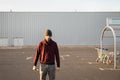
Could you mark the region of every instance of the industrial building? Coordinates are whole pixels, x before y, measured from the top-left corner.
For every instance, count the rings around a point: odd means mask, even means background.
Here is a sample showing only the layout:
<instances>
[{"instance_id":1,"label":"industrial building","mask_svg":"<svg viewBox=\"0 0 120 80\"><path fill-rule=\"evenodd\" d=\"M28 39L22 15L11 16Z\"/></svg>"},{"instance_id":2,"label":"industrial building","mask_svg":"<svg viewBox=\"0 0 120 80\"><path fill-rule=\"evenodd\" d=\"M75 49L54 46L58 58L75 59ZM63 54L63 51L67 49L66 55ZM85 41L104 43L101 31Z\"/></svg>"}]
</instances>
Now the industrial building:
<instances>
[{"instance_id":1,"label":"industrial building","mask_svg":"<svg viewBox=\"0 0 120 80\"><path fill-rule=\"evenodd\" d=\"M120 17L120 12L0 12L0 46L34 46L36 45L42 40L44 36L43 35L45 29L51 29L53 33L53 38L58 44L59 45L79 45L90 46L99 45L99 40L101 31L106 24L106 18L109 17Z\"/></svg>"}]
</instances>

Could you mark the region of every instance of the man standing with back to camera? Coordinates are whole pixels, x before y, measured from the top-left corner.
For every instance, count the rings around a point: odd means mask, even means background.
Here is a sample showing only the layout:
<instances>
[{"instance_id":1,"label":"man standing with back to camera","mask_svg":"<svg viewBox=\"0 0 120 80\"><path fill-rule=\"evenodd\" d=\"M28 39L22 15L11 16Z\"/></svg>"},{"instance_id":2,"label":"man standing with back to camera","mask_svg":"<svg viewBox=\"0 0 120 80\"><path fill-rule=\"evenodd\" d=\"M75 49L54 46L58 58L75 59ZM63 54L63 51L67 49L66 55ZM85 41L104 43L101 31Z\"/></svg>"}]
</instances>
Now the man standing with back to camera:
<instances>
[{"instance_id":1,"label":"man standing with back to camera","mask_svg":"<svg viewBox=\"0 0 120 80\"><path fill-rule=\"evenodd\" d=\"M39 58L40 60L40 72L39 70L40 76L40 80L46 80L46 77L48 73L49 79L50 80L55 80L55 72L60 70L60 60L58 47L56 42L54 41L53 41L51 37L52 37L52 31L48 29L46 30L45 31L44 35L45 39L39 43L37 49L36 53L34 57L34 63L33 70L36 71L37 69L37 63ZM55 66L55 61L56 59L57 67L55 67Z\"/></svg>"}]
</instances>

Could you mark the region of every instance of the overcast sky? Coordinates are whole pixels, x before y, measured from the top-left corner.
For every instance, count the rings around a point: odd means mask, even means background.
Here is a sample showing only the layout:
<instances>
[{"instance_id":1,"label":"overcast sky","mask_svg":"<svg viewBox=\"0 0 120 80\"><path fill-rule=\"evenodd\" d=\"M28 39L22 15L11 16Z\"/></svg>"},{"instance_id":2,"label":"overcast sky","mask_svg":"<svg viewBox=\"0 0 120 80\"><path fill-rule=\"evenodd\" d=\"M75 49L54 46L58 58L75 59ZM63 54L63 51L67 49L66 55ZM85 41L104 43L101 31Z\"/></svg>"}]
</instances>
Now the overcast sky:
<instances>
[{"instance_id":1,"label":"overcast sky","mask_svg":"<svg viewBox=\"0 0 120 80\"><path fill-rule=\"evenodd\" d=\"M10 9L13 11L120 11L120 0L0 0L0 11L10 11Z\"/></svg>"}]
</instances>

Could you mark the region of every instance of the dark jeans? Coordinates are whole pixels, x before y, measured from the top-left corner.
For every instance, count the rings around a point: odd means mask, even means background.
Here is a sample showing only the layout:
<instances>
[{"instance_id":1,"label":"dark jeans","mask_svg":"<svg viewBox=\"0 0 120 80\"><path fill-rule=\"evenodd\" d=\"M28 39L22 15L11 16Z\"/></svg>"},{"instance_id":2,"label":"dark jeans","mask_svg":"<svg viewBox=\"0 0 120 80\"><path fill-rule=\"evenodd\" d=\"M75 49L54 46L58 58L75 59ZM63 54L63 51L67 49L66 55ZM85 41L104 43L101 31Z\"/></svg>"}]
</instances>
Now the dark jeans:
<instances>
[{"instance_id":1,"label":"dark jeans","mask_svg":"<svg viewBox=\"0 0 120 80\"><path fill-rule=\"evenodd\" d=\"M55 80L55 65L50 65L44 64L40 64L40 80L46 80L47 73L49 77L49 80Z\"/></svg>"}]
</instances>

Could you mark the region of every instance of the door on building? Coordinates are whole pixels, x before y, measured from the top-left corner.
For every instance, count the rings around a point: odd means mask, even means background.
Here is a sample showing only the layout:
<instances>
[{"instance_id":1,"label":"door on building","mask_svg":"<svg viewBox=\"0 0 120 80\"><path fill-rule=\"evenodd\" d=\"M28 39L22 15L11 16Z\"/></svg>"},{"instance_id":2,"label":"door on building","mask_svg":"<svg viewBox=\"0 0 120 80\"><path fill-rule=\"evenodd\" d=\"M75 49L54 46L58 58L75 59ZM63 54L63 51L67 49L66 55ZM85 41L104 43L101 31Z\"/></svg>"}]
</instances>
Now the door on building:
<instances>
[{"instance_id":1,"label":"door on building","mask_svg":"<svg viewBox=\"0 0 120 80\"><path fill-rule=\"evenodd\" d=\"M8 38L0 38L0 46L8 46Z\"/></svg>"},{"instance_id":2,"label":"door on building","mask_svg":"<svg viewBox=\"0 0 120 80\"><path fill-rule=\"evenodd\" d=\"M22 38L14 38L14 46L23 46L24 44L24 39Z\"/></svg>"}]
</instances>

